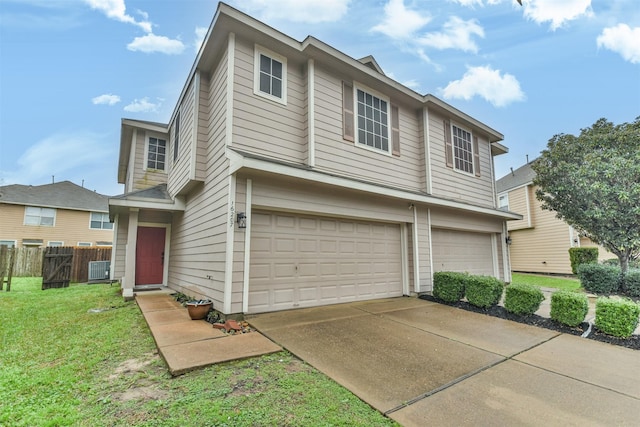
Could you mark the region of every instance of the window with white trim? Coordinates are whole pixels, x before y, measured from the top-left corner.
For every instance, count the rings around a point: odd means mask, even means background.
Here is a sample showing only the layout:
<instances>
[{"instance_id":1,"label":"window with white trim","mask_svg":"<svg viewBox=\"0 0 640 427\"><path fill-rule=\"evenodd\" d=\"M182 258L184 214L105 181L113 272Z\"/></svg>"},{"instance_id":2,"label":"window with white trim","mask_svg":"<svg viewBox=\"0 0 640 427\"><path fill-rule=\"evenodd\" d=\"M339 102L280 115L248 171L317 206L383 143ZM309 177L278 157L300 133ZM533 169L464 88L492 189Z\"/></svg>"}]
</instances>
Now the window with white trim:
<instances>
[{"instance_id":1,"label":"window with white trim","mask_svg":"<svg viewBox=\"0 0 640 427\"><path fill-rule=\"evenodd\" d=\"M64 242L62 241L49 241L47 245L49 247L60 247L64 246Z\"/></svg>"},{"instance_id":2,"label":"window with white trim","mask_svg":"<svg viewBox=\"0 0 640 427\"><path fill-rule=\"evenodd\" d=\"M360 88L356 87L356 98L355 102L356 106L356 142L365 146L388 153L390 152L389 136L390 134L389 130L391 126L390 122L389 105L389 100L381 96L373 94Z\"/></svg>"},{"instance_id":3,"label":"window with white trim","mask_svg":"<svg viewBox=\"0 0 640 427\"><path fill-rule=\"evenodd\" d=\"M108 213L91 212L90 219L90 229L105 230L113 230L113 223L110 222Z\"/></svg>"},{"instance_id":4,"label":"window with white trim","mask_svg":"<svg viewBox=\"0 0 640 427\"><path fill-rule=\"evenodd\" d=\"M43 226L54 226L55 222L56 210L51 208L47 208L27 206L25 209L24 225Z\"/></svg>"},{"instance_id":5,"label":"window with white trim","mask_svg":"<svg viewBox=\"0 0 640 427\"><path fill-rule=\"evenodd\" d=\"M164 171L165 170L166 150L166 140L161 138L153 137L149 137L147 147L147 155L146 168Z\"/></svg>"},{"instance_id":6,"label":"window with white trim","mask_svg":"<svg viewBox=\"0 0 640 427\"><path fill-rule=\"evenodd\" d=\"M452 134L454 157L454 165L455 169L471 174L474 174L474 157L472 139L471 133L452 124Z\"/></svg>"},{"instance_id":7,"label":"window with white trim","mask_svg":"<svg viewBox=\"0 0 640 427\"><path fill-rule=\"evenodd\" d=\"M508 194L504 194L499 196L498 201L498 208L501 210L508 211L509 209L509 201Z\"/></svg>"},{"instance_id":8,"label":"window with white trim","mask_svg":"<svg viewBox=\"0 0 640 427\"><path fill-rule=\"evenodd\" d=\"M0 239L0 246L5 245L3 246L8 246L9 248L16 247L16 240L4 240Z\"/></svg>"},{"instance_id":9,"label":"window with white trim","mask_svg":"<svg viewBox=\"0 0 640 427\"><path fill-rule=\"evenodd\" d=\"M90 242L78 242L77 245L79 247L91 247L92 245L92 243Z\"/></svg>"},{"instance_id":10,"label":"window with white trim","mask_svg":"<svg viewBox=\"0 0 640 427\"><path fill-rule=\"evenodd\" d=\"M286 105L287 93L287 61L285 57L276 54L256 45L255 47L254 86L254 93L264 97Z\"/></svg>"}]
</instances>

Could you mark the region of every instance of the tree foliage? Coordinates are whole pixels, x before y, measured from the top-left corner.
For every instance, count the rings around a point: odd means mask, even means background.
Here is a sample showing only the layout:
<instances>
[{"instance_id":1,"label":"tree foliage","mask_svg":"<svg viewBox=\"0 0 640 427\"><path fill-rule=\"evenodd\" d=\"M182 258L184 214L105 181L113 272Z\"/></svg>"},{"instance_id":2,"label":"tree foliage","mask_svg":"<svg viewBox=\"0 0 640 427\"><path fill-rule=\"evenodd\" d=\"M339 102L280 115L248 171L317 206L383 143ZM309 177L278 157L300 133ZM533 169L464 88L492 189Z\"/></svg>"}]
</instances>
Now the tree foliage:
<instances>
[{"instance_id":1,"label":"tree foliage","mask_svg":"<svg viewBox=\"0 0 640 427\"><path fill-rule=\"evenodd\" d=\"M581 233L618 256L623 274L627 273L629 260L637 259L640 255L640 116L634 122L615 125L603 118L595 122L591 127L582 129L580 135L559 134L550 139L546 148L531 166L537 175L533 183L537 186L536 197L543 202L542 209L555 211L558 217L572 226Z\"/></svg>"}]
</instances>

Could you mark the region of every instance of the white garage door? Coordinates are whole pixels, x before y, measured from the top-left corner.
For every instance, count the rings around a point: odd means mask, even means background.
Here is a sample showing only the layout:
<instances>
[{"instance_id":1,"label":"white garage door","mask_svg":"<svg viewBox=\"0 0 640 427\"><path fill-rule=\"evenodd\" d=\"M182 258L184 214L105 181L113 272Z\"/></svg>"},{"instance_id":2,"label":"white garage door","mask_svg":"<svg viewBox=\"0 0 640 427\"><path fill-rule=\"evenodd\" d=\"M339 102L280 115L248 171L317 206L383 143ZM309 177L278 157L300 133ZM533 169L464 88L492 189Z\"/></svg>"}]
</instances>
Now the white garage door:
<instances>
[{"instance_id":1,"label":"white garage door","mask_svg":"<svg viewBox=\"0 0 640 427\"><path fill-rule=\"evenodd\" d=\"M467 272L472 274L489 275L494 275L493 251L492 246L491 235L486 233L478 233L459 231L440 229L432 229L432 244L434 271L446 271Z\"/></svg>"},{"instance_id":2,"label":"white garage door","mask_svg":"<svg viewBox=\"0 0 640 427\"><path fill-rule=\"evenodd\" d=\"M249 288L249 311L253 313L323 305L350 301L374 299L402 295L400 225L268 212L253 212L251 221L251 262Z\"/></svg>"}]
</instances>

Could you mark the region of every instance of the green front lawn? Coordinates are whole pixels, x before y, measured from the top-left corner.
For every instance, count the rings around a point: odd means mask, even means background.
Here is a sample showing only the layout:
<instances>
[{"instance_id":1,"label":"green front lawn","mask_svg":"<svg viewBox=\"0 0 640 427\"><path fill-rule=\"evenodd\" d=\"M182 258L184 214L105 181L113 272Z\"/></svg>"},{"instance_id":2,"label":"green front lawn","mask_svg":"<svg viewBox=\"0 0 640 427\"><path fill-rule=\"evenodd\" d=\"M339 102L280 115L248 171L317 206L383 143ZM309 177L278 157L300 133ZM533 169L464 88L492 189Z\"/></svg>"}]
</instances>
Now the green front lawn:
<instances>
[{"instance_id":1,"label":"green front lawn","mask_svg":"<svg viewBox=\"0 0 640 427\"><path fill-rule=\"evenodd\" d=\"M562 289L563 290L575 291L581 288L580 282L577 278L573 278L556 276L542 275L519 273L512 273L512 283L525 283L541 287Z\"/></svg>"},{"instance_id":2,"label":"green front lawn","mask_svg":"<svg viewBox=\"0 0 640 427\"><path fill-rule=\"evenodd\" d=\"M375 426L396 425L329 378L286 352L218 365L172 378L157 353L155 345L142 315L134 302L124 302L116 285L73 285L68 288L41 291L41 278L13 278L11 292L0 291L0 425L5 426L285 426L313 426L326 425ZM107 309L91 313L91 309Z\"/></svg>"}]
</instances>

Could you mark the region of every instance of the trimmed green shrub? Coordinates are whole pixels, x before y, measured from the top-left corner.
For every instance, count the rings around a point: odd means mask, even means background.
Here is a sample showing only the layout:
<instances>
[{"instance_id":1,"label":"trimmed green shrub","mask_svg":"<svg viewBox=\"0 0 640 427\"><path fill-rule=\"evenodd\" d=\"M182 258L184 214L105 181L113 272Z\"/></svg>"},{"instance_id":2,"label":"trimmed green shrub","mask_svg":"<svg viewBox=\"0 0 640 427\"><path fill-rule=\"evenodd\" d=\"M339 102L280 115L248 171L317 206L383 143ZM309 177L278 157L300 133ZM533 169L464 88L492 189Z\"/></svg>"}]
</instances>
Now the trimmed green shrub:
<instances>
[{"instance_id":1,"label":"trimmed green shrub","mask_svg":"<svg viewBox=\"0 0 640 427\"><path fill-rule=\"evenodd\" d=\"M578 267L578 276L582 286L586 291L597 294L606 295L618 292L620 284L620 279L621 271L619 267L600 264L583 264Z\"/></svg>"},{"instance_id":2,"label":"trimmed green shrub","mask_svg":"<svg viewBox=\"0 0 640 427\"><path fill-rule=\"evenodd\" d=\"M433 296L443 301L451 303L459 301L463 298L465 290L465 285L468 275L464 273L452 272L434 272Z\"/></svg>"},{"instance_id":3,"label":"trimmed green shrub","mask_svg":"<svg viewBox=\"0 0 640 427\"><path fill-rule=\"evenodd\" d=\"M553 320L572 327L578 326L582 322L583 322L588 311L588 299L585 294L561 290L552 294L551 299L551 309L550 316Z\"/></svg>"},{"instance_id":4,"label":"trimmed green shrub","mask_svg":"<svg viewBox=\"0 0 640 427\"><path fill-rule=\"evenodd\" d=\"M524 316L533 314L539 309L541 302L545 299L542 291L537 286L526 284L516 284L509 284L505 289L505 295L504 306L507 311L515 314Z\"/></svg>"},{"instance_id":5,"label":"trimmed green shrub","mask_svg":"<svg viewBox=\"0 0 640 427\"><path fill-rule=\"evenodd\" d=\"M499 279L489 276L470 275L467 279L465 286L465 295L469 303L477 307L486 308L497 305L503 293L504 285Z\"/></svg>"},{"instance_id":6,"label":"trimmed green shrub","mask_svg":"<svg viewBox=\"0 0 640 427\"><path fill-rule=\"evenodd\" d=\"M626 338L632 335L638 325L640 316L640 305L628 299L599 298L596 303L596 312L595 325L600 331L613 336Z\"/></svg>"},{"instance_id":7,"label":"trimmed green shrub","mask_svg":"<svg viewBox=\"0 0 640 427\"><path fill-rule=\"evenodd\" d=\"M640 297L640 269L630 269L623 279L625 281L626 291L626 295L633 297Z\"/></svg>"},{"instance_id":8,"label":"trimmed green shrub","mask_svg":"<svg viewBox=\"0 0 640 427\"><path fill-rule=\"evenodd\" d=\"M571 266L573 274L577 274L577 270L580 265L584 264L595 263L597 264L598 260L598 247L574 247L569 249L569 253Z\"/></svg>"}]
</instances>

